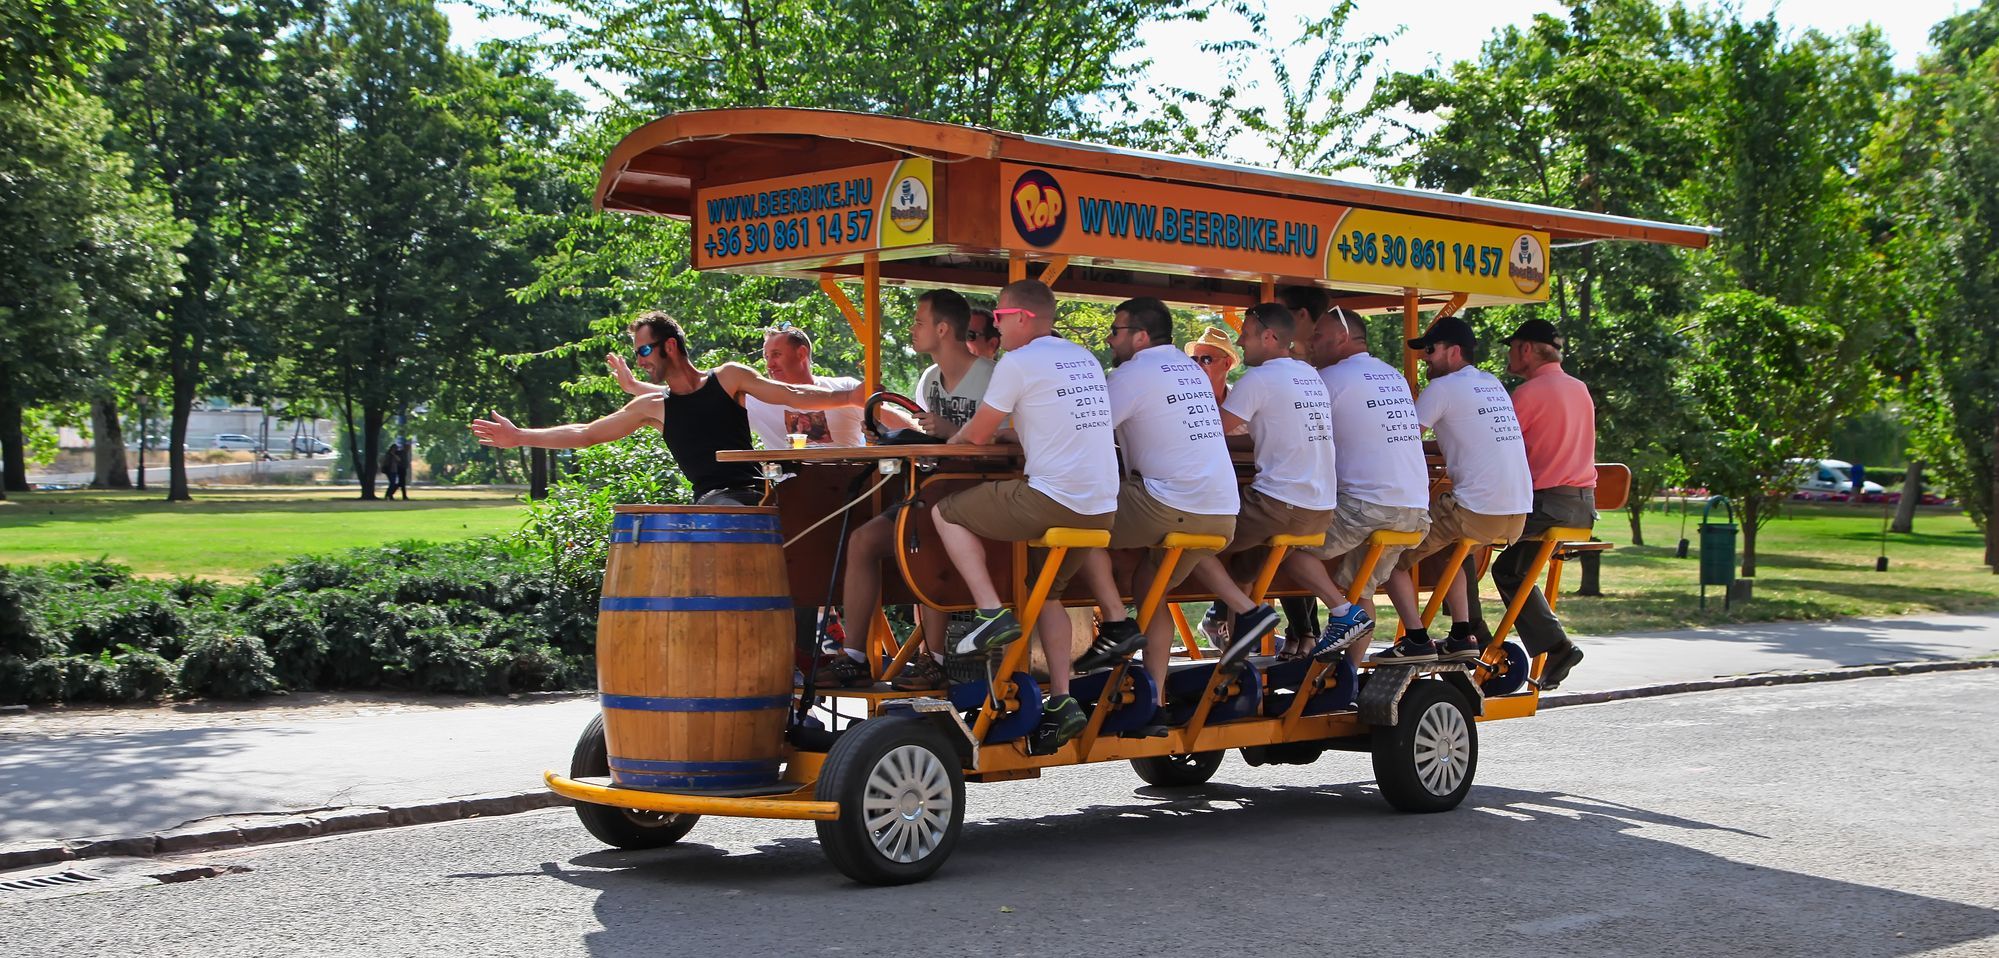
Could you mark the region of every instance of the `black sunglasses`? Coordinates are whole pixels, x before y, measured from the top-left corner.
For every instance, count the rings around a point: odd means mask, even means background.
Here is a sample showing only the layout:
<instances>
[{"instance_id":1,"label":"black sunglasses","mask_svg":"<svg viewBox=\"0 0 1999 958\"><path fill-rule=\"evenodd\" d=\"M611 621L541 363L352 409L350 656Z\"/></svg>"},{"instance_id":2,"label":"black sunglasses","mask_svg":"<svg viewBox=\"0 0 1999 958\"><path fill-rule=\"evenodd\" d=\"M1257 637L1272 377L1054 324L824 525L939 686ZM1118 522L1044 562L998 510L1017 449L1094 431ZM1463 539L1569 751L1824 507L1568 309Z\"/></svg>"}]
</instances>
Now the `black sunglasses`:
<instances>
[{"instance_id":1,"label":"black sunglasses","mask_svg":"<svg viewBox=\"0 0 1999 958\"><path fill-rule=\"evenodd\" d=\"M1211 354L1202 354L1192 358L1199 364L1203 366L1209 366L1219 361L1221 357Z\"/></svg>"}]
</instances>

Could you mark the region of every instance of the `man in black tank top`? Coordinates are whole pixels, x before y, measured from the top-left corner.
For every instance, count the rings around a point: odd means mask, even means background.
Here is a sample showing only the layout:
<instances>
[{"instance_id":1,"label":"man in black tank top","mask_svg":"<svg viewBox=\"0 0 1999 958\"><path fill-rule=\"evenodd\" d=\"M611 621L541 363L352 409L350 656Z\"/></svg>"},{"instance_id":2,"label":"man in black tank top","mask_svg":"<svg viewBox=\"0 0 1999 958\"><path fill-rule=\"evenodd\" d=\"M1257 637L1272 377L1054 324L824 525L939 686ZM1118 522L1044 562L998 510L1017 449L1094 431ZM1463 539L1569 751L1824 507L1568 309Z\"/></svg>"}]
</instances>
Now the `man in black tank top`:
<instances>
[{"instance_id":1,"label":"man in black tank top","mask_svg":"<svg viewBox=\"0 0 1999 958\"><path fill-rule=\"evenodd\" d=\"M659 428L678 467L692 485L696 504L757 506L763 495L761 475L754 463L721 463L714 456L721 449L748 449L754 446L743 400L745 394L773 404L802 409L827 409L860 404L859 388L842 389L774 381L739 363L728 363L704 372L689 362L685 335L677 322L661 311L644 314L630 326L636 366L666 388L633 399L619 411L594 421L541 428L521 428L495 411L491 420L477 419L469 425L481 444L496 447L582 448L623 438L645 427Z\"/></svg>"}]
</instances>

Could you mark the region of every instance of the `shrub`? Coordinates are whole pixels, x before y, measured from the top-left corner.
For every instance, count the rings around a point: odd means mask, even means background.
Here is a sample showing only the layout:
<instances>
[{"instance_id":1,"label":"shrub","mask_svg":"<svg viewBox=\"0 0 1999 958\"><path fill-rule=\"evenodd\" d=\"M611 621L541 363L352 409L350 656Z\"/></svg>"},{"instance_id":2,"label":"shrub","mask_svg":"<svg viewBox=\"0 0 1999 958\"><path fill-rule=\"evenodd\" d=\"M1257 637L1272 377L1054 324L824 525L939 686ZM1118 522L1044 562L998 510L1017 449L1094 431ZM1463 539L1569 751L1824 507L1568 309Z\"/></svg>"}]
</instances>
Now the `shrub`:
<instances>
[{"instance_id":1,"label":"shrub","mask_svg":"<svg viewBox=\"0 0 1999 958\"><path fill-rule=\"evenodd\" d=\"M116 667L115 682L116 699L129 702L152 701L162 698L174 687L176 666L160 655L140 649L130 649L114 658Z\"/></svg>"},{"instance_id":2,"label":"shrub","mask_svg":"<svg viewBox=\"0 0 1999 958\"><path fill-rule=\"evenodd\" d=\"M0 655L29 660L60 652L62 647L49 632L40 609L45 581L33 573L0 566Z\"/></svg>"},{"instance_id":3,"label":"shrub","mask_svg":"<svg viewBox=\"0 0 1999 958\"><path fill-rule=\"evenodd\" d=\"M186 653L178 663L177 685L184 693L237 700L281 691L274 664L261 639L226 628L199 633L187 643Z\"/></svg>"},{"instance_id":4,"label":"shrub","mask_svg":"<svg viewBox=\"0 0 1999 958\"><path fill-rule=\"evenodd\" d=\"M147 583L133 583L109 590L74 590L65 594L62 601L51 604L49 626L72 655L96 655L127 645L153 651L169 658L177 658L190 627L185 607L170 590Z\"/></svg>"},{"instance_id":5,"label":"shrub","mask_svg":"<svg viewBox=\"0 0 1999 958\"><path fill-rule=\"evenodd\" d=\"M328 665L326 630L313 596L270 595L245 610L242 617L242 628L263 641L273 661L275 674L284 687L293 690L309 690L318 686Z\"/></svg>"}]
</instances>

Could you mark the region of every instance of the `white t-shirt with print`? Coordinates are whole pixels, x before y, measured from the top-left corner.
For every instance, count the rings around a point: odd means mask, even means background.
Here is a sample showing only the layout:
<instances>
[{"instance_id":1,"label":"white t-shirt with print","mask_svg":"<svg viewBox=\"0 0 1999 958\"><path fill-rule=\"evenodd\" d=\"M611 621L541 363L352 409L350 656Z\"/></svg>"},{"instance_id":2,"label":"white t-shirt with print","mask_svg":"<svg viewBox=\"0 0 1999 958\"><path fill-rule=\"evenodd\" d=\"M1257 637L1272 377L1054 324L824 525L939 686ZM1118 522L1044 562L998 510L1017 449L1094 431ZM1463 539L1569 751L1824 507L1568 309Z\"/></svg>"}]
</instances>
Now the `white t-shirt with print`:
<instances>
[{"instance_id":1,"label":"white t-shirt with print","mask_svg":"<svg viewBox=\"0 0 1999 958\"><path fill-rule=\"evenodd\" d=\"M1494 376L1476 367L1469 366L1430 381L1415 400L1420 423L1435 432L1452 484L1453 495L1464 509L1483 515L1521 515L1532 512L1533 488L1521 431L1509 394Z\"/></svg>"},{"instance_id":2,"label":"white t-shirt with print","mask_svg":"<svg viewBox=\"0 0 1999 958\"><path fill-rule=\"evenodd\" d=\"M1199 515L1236 515L1240 506L1234 470L1230 460L1217 404L1202 369L1173 345L1157 345L1139 352L1108 374L1111 413L1126 469L1140 476L1146 491L1161 503L1176 510Z\"/></svg>"},{"instance_id":3,"label":"white t-shirt with print","mask_svg":"<svg viewBox=\"0 0 1999 958\"><path fill-rule=\"evenodd\" d=\"M1101 365L1087 349L1053 335L1039 337L1021 348L1009 351L995 365L982 405L1009 414L1025 454L1025 471L1029 485L1081 515L1101 515L1116 511L1119 477L1107 387Z\"/></svg>"},{"instance_id":4,"label":"white t-shirt with print","mask_svg":"<svg viewBox=\"0 0 1999 958\"><path fill-rule=\"evenodd\" d=\"M788 434L801 433L807 435L807 445L859 446L864 444L862 409L852 406L826 410L798 410L765 402L753 396L744 395L745 407L751 425L764 449L789 448ZM857 378L814 375L813 384L840 389L849 389L861 384Z\"/></svg>"},{"instance_id":5,"label":"white t-shirt with print","mask_svg":"<svg viewBox=\"0 0 1999 958\"><path fill-rule=\"evenodd\" d=\"M1249 368L1229 391L1221 409L1249 423L1249 433L1254 443L1257 475L1250 487L1268 496L1305 510L1330 510L1336 506L1335 454L1331 422L1331 408L1324 382L1309 364L1290 358L1280 358Z\"/></svg>"},{"instance_id":6,"label":"white t-shirt with print","mask_svg":"<svg viewBox=\"0 0 1999 958\"><path fill-rule=\"evenodd\" d=\"M1362 352L1318 370L1331 402L1334 443L1338 451L1337 494L1340 499L1352 499L1389 507L1424 508L1428 506L1428 473L1421 445L1422 427L1408 385L1401 372L1377 357Z\"/></svg>"},{"instance_id":7,"label":"white t-shirt with print","mask_svg":"<svg viewBox=\"0 0 1999 958\"><path fill-rule=\"evenodd\" d=\"M946 390L943 384L940 367L933 363L919 377L914 398L926 411L937 414L961 427L975 415L988 388L996 362L979 356L965 371L954 388Z\"/></svg>"}]
</instances>

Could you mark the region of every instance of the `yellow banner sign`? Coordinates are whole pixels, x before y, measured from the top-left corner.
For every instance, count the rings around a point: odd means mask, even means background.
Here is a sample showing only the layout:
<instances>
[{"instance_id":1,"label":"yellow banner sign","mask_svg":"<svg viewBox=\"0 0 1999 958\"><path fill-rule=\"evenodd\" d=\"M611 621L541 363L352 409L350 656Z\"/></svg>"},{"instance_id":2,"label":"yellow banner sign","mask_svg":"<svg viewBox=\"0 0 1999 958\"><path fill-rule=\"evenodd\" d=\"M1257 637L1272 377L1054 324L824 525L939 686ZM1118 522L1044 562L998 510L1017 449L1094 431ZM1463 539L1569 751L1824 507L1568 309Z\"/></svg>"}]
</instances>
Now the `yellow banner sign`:
<instances>
[{"instance_id":1,"label":"yellow banner sign","mask_svg":"<svg viewBox=\"0 0 1999 958\"><path fill-rule=\"evenodd\" d=\"M821 257L832 259L848 254L888 248L924 245L933 241L938 202L931 159L912 159L710 188L697 192L693 219L694 267L702 269Z\"/></svg>"},{"instance_id":2,"label":"yellow banner sign","mask_svg":"<svg viewBox=\"0 0 1999 958\"><path fill-rule=\"evenodd\" d=\"M1515 301L1547 298L1548 239L1545 233L1423 216L1354 208L1339 204L1008 163L1001 166L1002 240L1009 247L1174 272L1199 272L1254 276L1323 277L1337 287L1391 291L1411 287L1427 292L1460 292Z\"/></svg>"}]
</instances>

